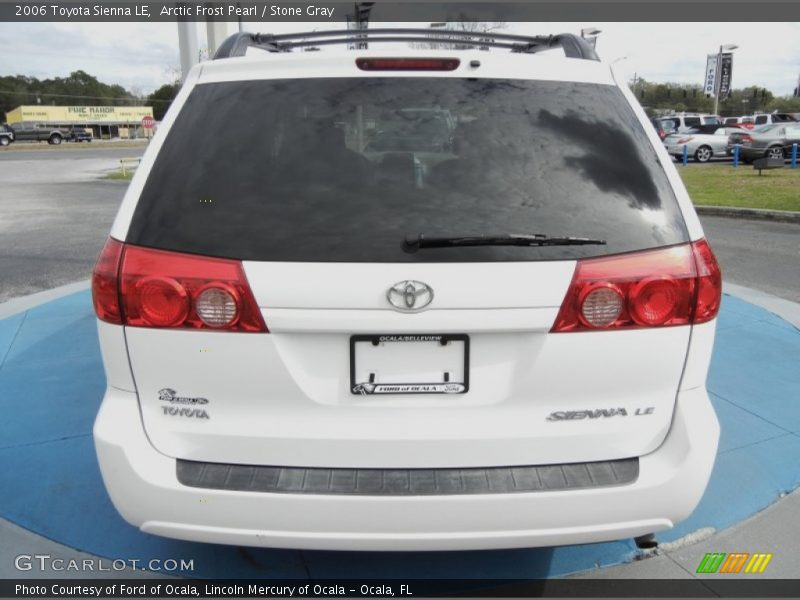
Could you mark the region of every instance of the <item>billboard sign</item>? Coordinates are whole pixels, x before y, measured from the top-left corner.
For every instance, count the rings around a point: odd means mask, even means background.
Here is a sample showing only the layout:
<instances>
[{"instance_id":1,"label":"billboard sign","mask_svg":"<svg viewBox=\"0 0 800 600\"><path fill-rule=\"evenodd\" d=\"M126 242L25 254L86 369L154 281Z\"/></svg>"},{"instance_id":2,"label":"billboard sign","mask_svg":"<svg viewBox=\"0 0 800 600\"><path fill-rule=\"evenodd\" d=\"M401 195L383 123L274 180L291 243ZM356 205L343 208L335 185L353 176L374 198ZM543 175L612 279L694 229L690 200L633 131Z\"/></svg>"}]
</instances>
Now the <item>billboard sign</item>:
<instances>
[{"instance_id":1,"label":"billboard sign","mask_svg":"<svg viewBox=\"0 0 800 600\"><path fill-rule=\"evenodd\" d=\"M11 123L24 122L36 122L64 124L84 124L88 123L115 124L139 124L145 116L152 116L152 107L134 106L57 106L33 105L31 106L21 106L7 113L7 122Z\"/></svg>"}]
</instances>

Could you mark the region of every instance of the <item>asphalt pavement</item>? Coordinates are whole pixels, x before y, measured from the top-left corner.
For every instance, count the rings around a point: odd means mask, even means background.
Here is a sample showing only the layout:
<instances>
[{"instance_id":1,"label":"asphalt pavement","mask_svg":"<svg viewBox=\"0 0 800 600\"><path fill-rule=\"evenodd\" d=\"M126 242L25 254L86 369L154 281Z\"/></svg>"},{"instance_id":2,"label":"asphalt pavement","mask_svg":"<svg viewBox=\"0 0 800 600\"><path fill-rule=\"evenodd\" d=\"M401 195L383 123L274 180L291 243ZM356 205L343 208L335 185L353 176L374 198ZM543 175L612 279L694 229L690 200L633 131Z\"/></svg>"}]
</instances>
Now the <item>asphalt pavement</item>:
<instances>
[{"instance_id":1,"label":"asphalt pavement","mask_svg":"<svg viewBox=\"0 0 800 600\"><path fill-rule=\"evenodd\" d=\"M142 154L145 144L138 142L94 142L87 144L78 144L66 143L58 146L54 146L43 143L38 144L32 143L16 143L7 148L0 150L0 161L35 160L41 160L45 161L71 159L114 159L135 157Z\"/></svg>"},{"instance_id":2,"label":"asphalt pavement","mask_svg":"<svg viewBox=\"0 0 800 600\"><path fill-rule=\"evenodd\" d=\"M795 302L800 302L800 224L708 216L700 216L707 237L721 265L725 281L761 290Z\"/></svg>"}]
</instances>

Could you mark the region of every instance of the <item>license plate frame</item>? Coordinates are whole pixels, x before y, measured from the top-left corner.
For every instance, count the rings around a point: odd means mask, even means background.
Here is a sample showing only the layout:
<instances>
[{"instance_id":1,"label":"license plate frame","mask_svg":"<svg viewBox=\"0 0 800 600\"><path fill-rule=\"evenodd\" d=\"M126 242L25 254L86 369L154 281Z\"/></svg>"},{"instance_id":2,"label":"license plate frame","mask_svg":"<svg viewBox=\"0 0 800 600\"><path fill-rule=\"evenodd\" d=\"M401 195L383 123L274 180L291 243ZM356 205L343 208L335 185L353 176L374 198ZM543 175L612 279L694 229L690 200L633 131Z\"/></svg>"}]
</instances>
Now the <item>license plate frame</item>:
<instances>
[{"instance_id":1,"label":"license plate frame","mask_svg":"<svg viewBox=\"0 0 800 600\"><path fill-rule=\"evenodd\" d=\"M450 395L463 394L469 392L470 340L468 334L417 334L355 334L350 337L350 393L354 395L385 395L408 394ZM452 341L463 342L463 381L425 382L406 382L402 383L373 381L369 382L356 382L356 344L369 342L375 345L382 343L398 343L409 344L425 342L432 342L443 343Z\"/></svg>"}]
</instances>

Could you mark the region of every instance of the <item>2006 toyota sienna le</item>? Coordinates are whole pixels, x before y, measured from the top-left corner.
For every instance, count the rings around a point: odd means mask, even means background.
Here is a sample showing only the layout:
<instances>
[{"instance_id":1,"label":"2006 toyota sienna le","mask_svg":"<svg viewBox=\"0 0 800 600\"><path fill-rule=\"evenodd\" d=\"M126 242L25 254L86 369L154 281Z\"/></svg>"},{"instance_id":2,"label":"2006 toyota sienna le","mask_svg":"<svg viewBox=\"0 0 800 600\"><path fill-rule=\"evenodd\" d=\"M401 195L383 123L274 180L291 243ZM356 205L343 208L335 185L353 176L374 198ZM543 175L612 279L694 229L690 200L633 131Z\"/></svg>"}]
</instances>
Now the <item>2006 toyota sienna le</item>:
<instances>
[{"instance_id":1,"label":"2006 toyota sienna le","mask_svg":"<svg viewBox=\"0 0 800 600\"><path fill-rule=\"evenodd\" d=\"M705 386L721 293L721 274L683 184L645 114L622 80L581 39L571 35L532 37L466 33L456 49L431 47L431 30L371 30L359 33L357 49L334 48L353 39L353 32L282 35L238 34L227 40L214 59L192 69L134 175L93 274L93 296L108 385L93 433L107 491L123 518L147 533L189 540L268 547L381 550L506 548L579 543L644 536L672 527L693 511L704 491L715 459L719 429Z\"/></svg>"}]
</instances>

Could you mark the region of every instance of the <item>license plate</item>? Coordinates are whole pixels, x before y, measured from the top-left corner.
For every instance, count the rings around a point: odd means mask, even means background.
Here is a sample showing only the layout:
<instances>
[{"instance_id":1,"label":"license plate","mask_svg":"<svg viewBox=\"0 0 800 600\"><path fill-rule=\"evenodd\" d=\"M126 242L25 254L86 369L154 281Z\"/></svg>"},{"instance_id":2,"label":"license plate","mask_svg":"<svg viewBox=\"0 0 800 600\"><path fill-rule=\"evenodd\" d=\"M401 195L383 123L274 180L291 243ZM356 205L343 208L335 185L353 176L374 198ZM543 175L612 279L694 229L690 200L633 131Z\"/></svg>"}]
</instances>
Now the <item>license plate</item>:
<instances>
[{"instance_id":1,"label":"license plate","mask_svg":"<svg viewBox=\"0 0 800 600\"><path fill-rule=\"evenodd\" d=\"M463 334L387 334L383 335L355 335L350 337L350 389L352 394L361 395L405 394L454 394L467 393L469 386L469 337Z\"/></svg>"}]
</instances>

